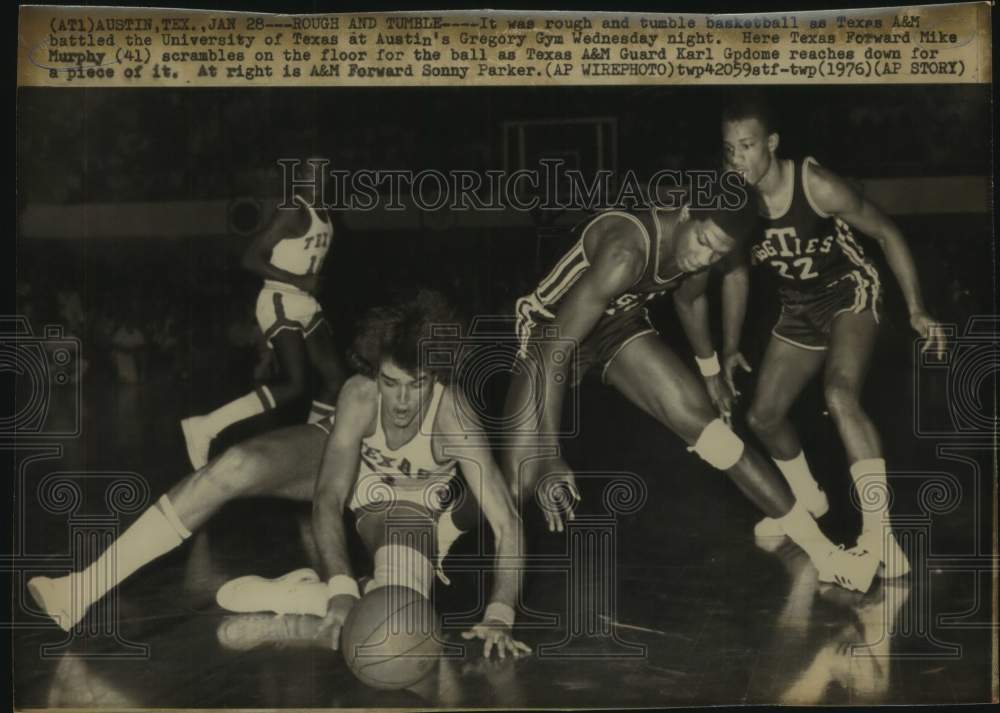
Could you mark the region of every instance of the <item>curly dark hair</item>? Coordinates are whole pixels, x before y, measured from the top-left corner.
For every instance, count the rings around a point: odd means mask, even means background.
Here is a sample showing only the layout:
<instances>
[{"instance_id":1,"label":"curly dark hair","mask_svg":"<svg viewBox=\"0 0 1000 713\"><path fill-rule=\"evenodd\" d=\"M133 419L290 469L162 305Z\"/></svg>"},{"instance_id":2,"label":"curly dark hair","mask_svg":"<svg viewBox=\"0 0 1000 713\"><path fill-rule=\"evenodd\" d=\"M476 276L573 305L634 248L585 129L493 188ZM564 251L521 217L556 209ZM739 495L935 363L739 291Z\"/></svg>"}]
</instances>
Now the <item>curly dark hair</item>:
<instances>
[{"instance_id":1,"label":"curly dark hair","mask_svg":"<svg viewBox=\"0 0 1000 713\"><path fill-rule=\"evenodd\" d=\"M764 94L759 89L750 89L748 90L738 90L732 94L728 103L722 111L722 122L756 119L760 122L767 134L778 132L774 114Z\"/></svg>"},{"instance_id":2,"label":"curly dark hair","mask_svg":"<svg viewBox=\"0 0 1000 713\"><path fill-rule=\"evenodd\" d=\"M456 355L463 326L457 311L442 293L428 289L417 289L400 295L390 304L369 309L360 322L351 352L351 359L359 371L371 377L376 375L382 361L387 358L403 370L414 374L421 369L430 372L441 382L450 383L454 370L454 359L443 358L443 351L452 351L452 357Z\"/></svg>"}]
</instances>

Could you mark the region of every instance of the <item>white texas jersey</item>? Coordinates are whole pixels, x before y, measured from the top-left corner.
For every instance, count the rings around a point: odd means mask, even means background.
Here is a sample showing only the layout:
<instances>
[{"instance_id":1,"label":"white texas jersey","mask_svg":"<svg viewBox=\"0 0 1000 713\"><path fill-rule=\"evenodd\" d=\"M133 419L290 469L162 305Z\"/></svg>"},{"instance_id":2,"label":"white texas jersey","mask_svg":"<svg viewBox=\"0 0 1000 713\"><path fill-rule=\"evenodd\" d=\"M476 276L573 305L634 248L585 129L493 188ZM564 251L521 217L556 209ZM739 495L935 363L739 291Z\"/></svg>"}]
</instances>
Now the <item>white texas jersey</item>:
<instances>
[{"instance_id":1,"label":"white texas jersey","mask_svg":"<svg viewBox=\"0 0 1000 713\"><path fill-rule=\"evenodd\" d=\"M374 510L380 510L393 501L405 501L422 505L437 513L446 508L451 494L449 483L456 474L456 463L453 459L440 464L433 456L431 432L444 390L444 385L435 383L431 402L423 422L412 439L396 450L389 449L382 423L381 394L377 404L377 423L375 431L371 436L362 439L359 472L350 508L355 511L366 506Z\"/></svg>"},{"instance_id":2,"label":"white texas jersey","mask_svg":"<svg viewBox=\"0 0 1000 713\"><path fill-rule=\"evenodd\" d=\"M315 274L321 270L333 236L333 228L331 223L320 218L314 209L301 197L295 195L294 199L306 209L310 218L310 223L306 232L298 237L281 239L271 250L270 263L275 267L296 275L304 275ZM266 279L268 286L286 290L290 287L284 283Z\"/></svg>"}]
</instances>

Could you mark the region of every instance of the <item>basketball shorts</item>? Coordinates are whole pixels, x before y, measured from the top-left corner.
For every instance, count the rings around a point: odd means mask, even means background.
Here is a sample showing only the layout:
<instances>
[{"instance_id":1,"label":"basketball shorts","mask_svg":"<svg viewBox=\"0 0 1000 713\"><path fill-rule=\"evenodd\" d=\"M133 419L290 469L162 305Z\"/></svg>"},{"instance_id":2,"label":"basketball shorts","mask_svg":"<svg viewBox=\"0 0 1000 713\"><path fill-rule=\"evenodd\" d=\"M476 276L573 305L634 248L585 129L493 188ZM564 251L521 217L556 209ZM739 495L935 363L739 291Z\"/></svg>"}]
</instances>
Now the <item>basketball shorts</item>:
<instances>
[{"instance_id":1,"label":"basketball shorts","mask_svg":"<svg viewBox=\"0 0 1000 713\"><path fill-rule=\"evenodd\" d=\"M600 376L603 383L608 368L621 351L634 340L647 334L657 333L650 323L647 310L642 306L631 310L611 316L604 316L571 356L572 345L567 341L565 353L573 360L571 367L571 385L577 386L587 374L596 368L600 368ZM560 339L549 324L541 322L532 326L522 334L520 354L522 358L532 353L546 339Z\"/></svg>"},{"instance_id":2,"label":"basketball shorts","mask_svg":"<svg viewBox=\"0 0 1000 713\"><path fill-rule=\"evenodd\" d=\"M838 315L847 312L858 314L870 311L877 323L882 303L880 284L877 273L873 269L869 271L854 270L831 282L824 288L807 291L783 289L781 293L781 314L771 333L777 338L800 348L819 351L827 349L832 326Z\"/></svg>"},{"instance_id":3,"label":"basketball shorts","mask_svg":"<svg viewBox=\"0 0 1000 713\"><path fill-rule=\"evenodd\" d=\"M289 330L300 332L305 338L325 322L321 307L314 297L291 286L287 286L268 280L258 296L256 307L256 319L269 347L273 348L272 340L280 331Z\"/></svg>"}]
</instances>

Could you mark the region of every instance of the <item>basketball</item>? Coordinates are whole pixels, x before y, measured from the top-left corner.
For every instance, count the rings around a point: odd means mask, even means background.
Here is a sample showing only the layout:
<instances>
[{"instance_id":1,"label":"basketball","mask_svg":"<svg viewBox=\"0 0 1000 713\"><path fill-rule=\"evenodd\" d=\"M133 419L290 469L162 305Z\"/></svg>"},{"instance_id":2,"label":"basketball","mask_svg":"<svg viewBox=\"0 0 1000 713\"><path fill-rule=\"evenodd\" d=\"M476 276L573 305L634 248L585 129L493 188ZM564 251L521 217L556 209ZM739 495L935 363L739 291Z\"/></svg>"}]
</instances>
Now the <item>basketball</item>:
<instances>
[{"instance_id":1,"label":"basketball","mask_svg":"<svg viewBox=\"0 0 1000 713\"><path fill-rule=\"evenodd\" d=\"M384 586L371 591L354 606L344 624L341 635L341 649L350 671L362 682L374 688L386 690L402 689L413 685L426 677L436 664L442 649L438 619L431 602L413 589L399 586Z\"/></svg>"}]
</instances>

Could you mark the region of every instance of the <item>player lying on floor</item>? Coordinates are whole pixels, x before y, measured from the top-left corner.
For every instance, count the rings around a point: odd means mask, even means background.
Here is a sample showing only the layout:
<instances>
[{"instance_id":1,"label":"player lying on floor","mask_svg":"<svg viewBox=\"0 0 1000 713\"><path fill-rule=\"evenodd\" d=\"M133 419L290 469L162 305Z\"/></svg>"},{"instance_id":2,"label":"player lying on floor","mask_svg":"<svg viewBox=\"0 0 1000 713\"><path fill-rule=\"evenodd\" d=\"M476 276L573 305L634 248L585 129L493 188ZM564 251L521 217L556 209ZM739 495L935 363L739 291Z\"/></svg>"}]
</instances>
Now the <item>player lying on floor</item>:
<instances>
[{"instance_id":1,"label":"player lying on floor","mask_svg":"<svg viewBox=\"0 0 1000 713\"><path fill-rule=\"evenodd\" d=\"M365 591L382 586L407 586L430 599L435 569L430 554L443 537L426 535L439 527L440 502L459 466L492 529L496 543L497 566L493 593L482 622L465 635L484 639L484 656L495 648L500 656L518 656L531 650L513 638L514 609L520 584L522 531L510 494L493 458L485 432L458 389L446 384L443 372L420 365L420 340L431 338L430 326L454 322L449 309L438 295L423 291L412 304L372 310L356 342L356 353L373 368L370 376L351 377L338 398L337 417L318 474L314 499L314 532L326 581L309 570L298 570L273 581L253 576L235 579L219 589L219 605L236 612L271 611L325 616L325 627L335 649L342 626L361 593L349 562L343 514L345 506L355 513L358 531L375 566ZM436 556L438 570L444 555Z\"/></svg>"},{"instance_id":2,"label":"player lying on floor","mask_svg":"<svg viewBox=\"0 0 1000 713\"><path fill-rule=\"evenodd\" d=\"M460 391L444 384L440 373L417 367L418 345L433 324L452 322L452 311L439 295L422 291L414 301L372 311L361 330L356 350L369 364L378 366L371 376L351 377L338 400L345 409L337 418L269 432L233 447L177 484L153 505L86 569L59 578L35 577L27 585L37 604L65 630L73 629L92 605L141 567L177 547L226 503L240 496L274 496L314 502L314 534L328 579L314 588L310 577L288 577L263 592L270 608L290 612L312 612L326 616L334 639L357 594L346 557L343 508L349 504L358 516L358 529L374 558L376 582L381 577L393 552L379 546L381 512L390 498L423 506L436 534L433 572L439 568L458 532L440 497L459 465L492 529L500 562L493 596L482 623L471 632L486 641L487 647L516 654L528 648L511 637L520 578L521 525L481 427L470 420L473 409L461 406ZM430 575L419 587L429 589ZM244 594L237 588L237 605ZM252 587L248 597L260 596Z\"/></svg>"}]
</instances>

